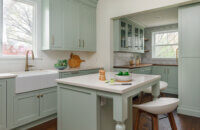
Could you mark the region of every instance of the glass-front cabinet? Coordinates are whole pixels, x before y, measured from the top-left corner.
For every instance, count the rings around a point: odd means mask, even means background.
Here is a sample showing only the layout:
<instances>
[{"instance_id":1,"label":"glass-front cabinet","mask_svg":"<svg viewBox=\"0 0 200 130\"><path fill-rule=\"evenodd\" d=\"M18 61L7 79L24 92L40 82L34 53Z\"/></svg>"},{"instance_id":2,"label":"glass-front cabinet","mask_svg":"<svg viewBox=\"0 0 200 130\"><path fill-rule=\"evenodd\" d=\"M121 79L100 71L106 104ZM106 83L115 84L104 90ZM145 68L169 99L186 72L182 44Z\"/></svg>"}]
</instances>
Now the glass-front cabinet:
<instances>
[{"instance_id":1,"label":"glass-front cabinet","mask_svg":"<svg viewBox=\"0 0 200 130\"><path fill-rule=\"evenodd\" d=\"M125 19L120 19L118 20L114 20L114 26L113 31L114 29L113 35L114 47L114 51L119 51L131 52L144 53L144 28L133 22L129 20Z\"/></svg>"}]
</instances>

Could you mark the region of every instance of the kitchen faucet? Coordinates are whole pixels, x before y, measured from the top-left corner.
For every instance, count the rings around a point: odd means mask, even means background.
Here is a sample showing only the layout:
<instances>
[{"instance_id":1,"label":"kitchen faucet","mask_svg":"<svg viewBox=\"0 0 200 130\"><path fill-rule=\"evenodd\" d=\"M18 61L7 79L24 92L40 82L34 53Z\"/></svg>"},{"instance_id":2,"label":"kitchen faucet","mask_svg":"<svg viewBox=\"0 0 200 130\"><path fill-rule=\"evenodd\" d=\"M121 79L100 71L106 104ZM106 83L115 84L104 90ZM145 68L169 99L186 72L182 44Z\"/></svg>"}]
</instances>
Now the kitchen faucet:
<instances>
[{"instance_id":1,"label":"kitchen faucet","mask_svg":"<svg viewBox=\"0 0 200 130\"><path fill-rule=\"evenodd\" d=\"M29 67L35 67L33 65L29 65L28 62L28 56L30 51L32 54L32 60L34 60L34 54L33 50L27 50L26 54L26 58L25 71L29 71Z\"/></svg>"}]
</instances>

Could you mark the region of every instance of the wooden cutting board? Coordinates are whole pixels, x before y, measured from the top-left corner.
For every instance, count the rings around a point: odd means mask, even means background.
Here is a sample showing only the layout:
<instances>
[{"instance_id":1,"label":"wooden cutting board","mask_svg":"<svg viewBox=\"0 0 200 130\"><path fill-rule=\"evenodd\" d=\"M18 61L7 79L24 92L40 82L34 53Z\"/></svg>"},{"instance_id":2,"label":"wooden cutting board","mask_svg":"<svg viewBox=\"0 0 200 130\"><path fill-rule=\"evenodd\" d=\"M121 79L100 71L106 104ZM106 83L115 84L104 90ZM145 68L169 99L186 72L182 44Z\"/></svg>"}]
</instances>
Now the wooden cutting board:
<instances>
[{"instance_id":1,"label":"wooden cutting board","mask_svg":"<svg viewBox=\"0 0 200 130\"><path fill-rule=\"evenodd\" d=\"M68 62L70 68L79 68L81 63L84 62L85 62L85 60L81 60L79 56L78 55L74 55L72 52L70 55L70 58Z\"/></svg>"}]
</instances>

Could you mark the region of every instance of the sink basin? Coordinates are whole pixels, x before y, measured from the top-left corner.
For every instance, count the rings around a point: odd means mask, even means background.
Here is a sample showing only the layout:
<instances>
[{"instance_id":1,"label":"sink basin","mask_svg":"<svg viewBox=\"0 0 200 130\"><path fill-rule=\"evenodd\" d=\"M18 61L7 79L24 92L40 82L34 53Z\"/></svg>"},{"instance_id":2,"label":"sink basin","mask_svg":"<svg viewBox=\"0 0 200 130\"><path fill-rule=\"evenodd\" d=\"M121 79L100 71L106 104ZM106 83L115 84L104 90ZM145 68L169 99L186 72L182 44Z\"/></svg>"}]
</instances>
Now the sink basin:
<instances>
[{"instance_id":1,"label":"sink basin","mask_svg":"<svg viewBox=\"0 0 200 130\"><path fill-rule=\"evenodd\" d=\"M20 72L18 72L12 73L17 75L16 80L16 85L15 89L16 93L22 93L37 90L41 89L48 88L56 86L56 82L55 80L59 78L59 75L57 71L51 70L40 70L36 71Z\"/></svg>"}]
</instances>

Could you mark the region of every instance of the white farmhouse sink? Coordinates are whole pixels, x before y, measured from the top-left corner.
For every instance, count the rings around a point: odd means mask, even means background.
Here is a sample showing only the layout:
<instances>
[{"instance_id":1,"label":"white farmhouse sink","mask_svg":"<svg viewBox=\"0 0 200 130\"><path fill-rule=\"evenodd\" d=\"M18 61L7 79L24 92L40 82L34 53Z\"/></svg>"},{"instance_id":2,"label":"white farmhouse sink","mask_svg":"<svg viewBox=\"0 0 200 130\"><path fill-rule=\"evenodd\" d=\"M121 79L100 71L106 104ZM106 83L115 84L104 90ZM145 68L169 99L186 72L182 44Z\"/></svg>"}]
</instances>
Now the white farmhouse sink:
<instances>
[{"instance_id":1,"label":"white farmhouse sink","mask_svg":"<svg viewBox=\"0 0 200 130\"><path fill-rule=\"evenodd\" d=\"M20 93L32 91L41 89L48 88L56 86L56 82L55 80L59 78L59 75L57 71L49 70L39 70L41 71L37 71L21 72L17 72L12 74L17 74L16 81L16 85L15 89L16 93Z\"/></svg>"}]
</instances>

